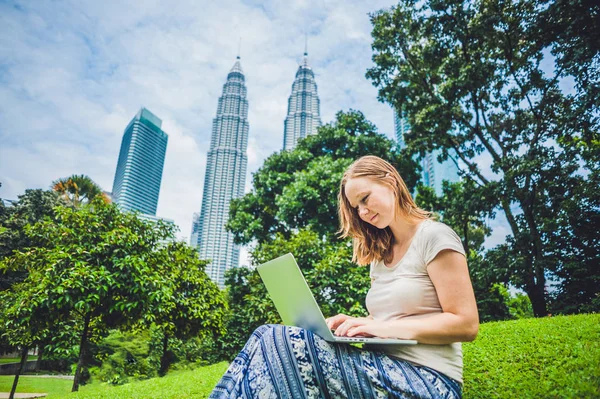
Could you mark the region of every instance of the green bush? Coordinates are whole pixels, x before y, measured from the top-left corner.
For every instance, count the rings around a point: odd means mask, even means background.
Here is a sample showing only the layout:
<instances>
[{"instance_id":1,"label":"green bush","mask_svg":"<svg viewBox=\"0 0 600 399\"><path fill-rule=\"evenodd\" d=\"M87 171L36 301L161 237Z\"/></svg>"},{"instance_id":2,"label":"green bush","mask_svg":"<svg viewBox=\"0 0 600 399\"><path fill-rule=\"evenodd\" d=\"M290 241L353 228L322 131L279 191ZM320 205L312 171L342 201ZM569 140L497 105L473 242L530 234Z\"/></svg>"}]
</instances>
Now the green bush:
<instances>
[{"instance_id":1,"label":"green bush","mask_svg":"<svg viewBox=\"0 0 600 399\"><path fill-rule=\"evenodd\" d=\"M509 309L511 317L516 318L514 319L530 318L534 316L531 302L529 298L526 294L516 293L515 296L510 296L507 302Z\"/></svg>"},{"instance_id":2,"label":"green bush","mask_svg":"<svg viewBox=\"0 0 600 399\"><path fill-rule=\"evenodd\" d=\"M105 382L115 385L119 385L133 381L151 378L159 375L160 363L162 352L162 333L156 329L131 332L122 332L115 329L94 348L96 353L95 360L96 366L89 369L89 374L94 381ZM194 369L202 365L214 363L214 359L210 356L214 350L206 346L213 344L213 340L202 340L195 338L185 341L171 337L169 341L167 356L171 358L173 370L185 370Z\"/></svg>"},{"instance_id":3,"label":"green bush","mask_svg":"<svg viewBox=\"0 0 600 399\"><path fill-rule=\"evenodd\" d=\"M157 375L160 364L160 354L155 350L151 350L152 336L150 331L139 331L135 333L114 330L98 344L96 358L102 365L90 368L91 377L95 380L106 382L116 385L122 384L134 380L145 379L153 377Z\"/></svg>"},{"instance_id":4,"label":"green bush","mask_svg":"<svg viewBox=\"0 0 600 399\"><path fill-rule=\"evenodd\" d=\"M212 345L214 345L214 341L210 336L202 339L196 337L185 341L174 338L170 338L169 343L170 353L174 361L169 370L193 370L199 367L215 363L219 360L213 356L214 351Z\"/></svg>"}]
</instances>

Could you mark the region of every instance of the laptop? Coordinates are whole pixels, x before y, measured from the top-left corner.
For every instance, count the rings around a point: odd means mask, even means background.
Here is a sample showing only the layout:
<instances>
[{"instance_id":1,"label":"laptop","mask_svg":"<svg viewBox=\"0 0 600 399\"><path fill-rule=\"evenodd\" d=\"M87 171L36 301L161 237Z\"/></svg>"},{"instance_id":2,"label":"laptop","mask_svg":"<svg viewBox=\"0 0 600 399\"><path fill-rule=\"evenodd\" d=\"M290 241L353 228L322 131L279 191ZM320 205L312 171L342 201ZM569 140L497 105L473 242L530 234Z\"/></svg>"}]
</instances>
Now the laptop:
<instances>
[{"instance_id":1,"label":"laptop","mask_svg":"<svg viewBox=\"0 0 600 399\"><path fill-rule=\"evenodd\" d=\"M409 345L418 344L415 340L388 339L373 337L339 337L334 335L327 325L325 319L292 254L289 253L276 259L272 260L257 267L258 272L263 281L274 304L285 325L296 326L309 330L330 342Z\"/></svg>"}]
</instances>

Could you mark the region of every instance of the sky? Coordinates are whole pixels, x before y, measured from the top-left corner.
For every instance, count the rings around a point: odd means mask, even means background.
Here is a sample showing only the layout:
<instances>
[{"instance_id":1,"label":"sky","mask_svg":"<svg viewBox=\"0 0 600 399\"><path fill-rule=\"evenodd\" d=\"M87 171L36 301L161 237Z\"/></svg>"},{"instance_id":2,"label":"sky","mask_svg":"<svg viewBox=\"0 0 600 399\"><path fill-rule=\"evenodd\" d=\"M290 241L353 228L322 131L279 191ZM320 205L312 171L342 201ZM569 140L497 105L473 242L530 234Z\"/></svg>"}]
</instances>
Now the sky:
<instances>
[{"instance_id":1,"label":"sky","mask_svg":"<svg viewBox=\"0 0 600 399\"><path fill-rule=\"evenodd\" d=\"M180 230L177 237L187 240L191 231L192 213L200 211L205 170L213 119L225 80L239 53L247 84L249 107L248 174L245 191L251 190L251 174L259 169L265 159L282 148L284 120L292 84L304 50L306 33L308 44L309 63L316 75L323 123L331 122L339 110L358 109L376 125L381 133L393 138L393 113L390 107L377 100L377 90L364 76L371 65L371 26L368 13L393 5L394 1L240 1L236 0L210 1L39 1L17 2L0 0L0 183L0 198L15 199L28 188L49 188L53 180L75 174L87 174L106 191L111 191L124 129L141 107L146 107L163 121L162 128L169 135L157 216L173 220ZM503 241L508 231L500 219L492 222L494 233L485 244L489 247Z\"/></svg>"}]
</instances>

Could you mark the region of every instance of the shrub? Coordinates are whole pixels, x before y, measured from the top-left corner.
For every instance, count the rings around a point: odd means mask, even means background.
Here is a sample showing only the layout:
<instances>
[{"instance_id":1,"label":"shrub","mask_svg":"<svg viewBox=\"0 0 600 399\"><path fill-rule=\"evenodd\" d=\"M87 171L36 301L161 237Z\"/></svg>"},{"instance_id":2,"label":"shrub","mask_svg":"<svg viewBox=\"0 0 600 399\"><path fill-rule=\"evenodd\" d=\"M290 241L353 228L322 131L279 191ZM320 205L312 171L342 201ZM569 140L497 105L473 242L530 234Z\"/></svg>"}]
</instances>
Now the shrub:
<instances>
[{"instance_id":1,"label":"shrub","mask_svg":"<svg viewBox=\"0 0 600 399\"><path fill-rule=\"evenodd\" d=\"M96 358L102 365L90 368L90 373L93 379L117 385L125 383L131 380L147 379L156 376L160 365L160 355L151 350L151 331L139 331L135 333L114 330L98 344Z\"/></svg>"}]
</instances>

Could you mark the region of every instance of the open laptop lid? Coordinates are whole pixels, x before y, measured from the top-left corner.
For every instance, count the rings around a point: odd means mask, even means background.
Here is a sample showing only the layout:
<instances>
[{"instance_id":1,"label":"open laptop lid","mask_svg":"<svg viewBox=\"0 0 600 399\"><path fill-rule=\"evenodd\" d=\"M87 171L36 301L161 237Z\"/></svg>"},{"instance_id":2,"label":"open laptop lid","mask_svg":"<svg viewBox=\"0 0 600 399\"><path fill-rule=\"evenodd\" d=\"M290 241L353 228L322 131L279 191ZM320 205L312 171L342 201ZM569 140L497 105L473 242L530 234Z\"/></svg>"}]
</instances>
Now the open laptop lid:
<instances>
[{"instance_id":1,"label":"open laptop lid","mask_svg":"<svg viewBox=\"0 0 600 399\"><path fill-rule=\"evenodd\" d=\"M296 326L312 331L326 340L332 342L358 342L378 344L417 344L416 340L407 340L359 337L335 337L326 324L325 319L292 254L290 253L258 266L257 270L263 281L285 325Z\"/></svg>"},{"instance_id":2,"label":"open laptop lid","mask_svg":"<svg viewBox=\"0 0 600 399\"><path fill-rule=\"evenodd\" d=\"M327 326L325 319L292 254L290 253L258 266L257 269L285 325L298 326L314 332L326 339L334 340L333 335Z\"/></svg>"}]
</instances>

